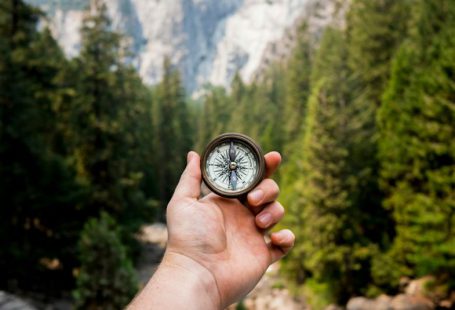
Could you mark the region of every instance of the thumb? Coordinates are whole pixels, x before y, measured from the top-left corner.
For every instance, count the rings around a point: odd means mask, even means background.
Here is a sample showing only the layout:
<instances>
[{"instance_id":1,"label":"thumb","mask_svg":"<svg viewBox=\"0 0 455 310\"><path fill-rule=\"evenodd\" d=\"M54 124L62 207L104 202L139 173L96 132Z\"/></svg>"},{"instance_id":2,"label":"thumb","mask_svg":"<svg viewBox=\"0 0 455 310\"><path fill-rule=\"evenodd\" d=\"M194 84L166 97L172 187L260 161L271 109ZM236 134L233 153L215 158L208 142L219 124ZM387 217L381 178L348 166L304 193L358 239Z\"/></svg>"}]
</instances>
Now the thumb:
<instances>
[{"instance_id":1,"label":"thumb","mask_svg":"<svg viewBox=\"0 0 455 310\"><path fill-rule=\"evenodd\" d=\"M175 190L172 200L177 199L189 198L198 199L200 195L201 191L201 178L200 161L200 157L195 151L190 151L187 156L187 165L185 169L180 178L180 180Z\"/></svg>"}]
</instances>

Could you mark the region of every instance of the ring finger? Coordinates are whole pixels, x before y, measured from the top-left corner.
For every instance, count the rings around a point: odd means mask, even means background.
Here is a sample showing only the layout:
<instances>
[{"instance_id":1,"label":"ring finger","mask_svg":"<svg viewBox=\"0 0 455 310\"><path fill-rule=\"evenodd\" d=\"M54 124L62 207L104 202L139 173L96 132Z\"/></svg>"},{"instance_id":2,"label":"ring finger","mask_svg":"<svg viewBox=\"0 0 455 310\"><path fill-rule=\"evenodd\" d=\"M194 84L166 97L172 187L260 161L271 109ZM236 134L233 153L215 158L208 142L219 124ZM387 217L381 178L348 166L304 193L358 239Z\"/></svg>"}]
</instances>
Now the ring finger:
<instances>
[{"instance_id":1,"label":"ring finger","mask_svg":"<svg viewBox=\"0 0 455 310\"><path fill-rule=\"evenodd\" d=\"M277 223L283 218L285 212L284 207L277 201L275 201L265 206L263 210L256 215L255 220L257 226L262 229L268 229L270 228Z\"/></svg>"}]
</instances>

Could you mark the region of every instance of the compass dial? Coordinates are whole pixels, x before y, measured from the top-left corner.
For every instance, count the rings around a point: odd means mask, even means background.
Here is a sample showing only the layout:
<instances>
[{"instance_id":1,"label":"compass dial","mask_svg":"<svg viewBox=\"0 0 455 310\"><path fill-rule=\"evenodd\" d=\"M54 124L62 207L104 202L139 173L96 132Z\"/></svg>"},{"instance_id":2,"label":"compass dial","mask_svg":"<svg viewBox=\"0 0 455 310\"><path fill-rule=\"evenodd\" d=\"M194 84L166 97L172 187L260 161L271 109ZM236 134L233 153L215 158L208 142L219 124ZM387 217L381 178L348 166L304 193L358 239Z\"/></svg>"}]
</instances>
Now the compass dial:
<instances>
[{"instance_id":1,"label":"compass dial","mask_svg":"<svg viewBox=\"0 0 455 310\"><path fill-rule=\"evenodd\" d=\"M220 195L227 197L237 197L248 192L253 188L262 180L264 171L264 165L262 153L259 147L249 138L243 135L237 134L224 134L213 141L208 147L202 158L202 167L204 180L210 189Z\"/></svg>"}]
</instances>

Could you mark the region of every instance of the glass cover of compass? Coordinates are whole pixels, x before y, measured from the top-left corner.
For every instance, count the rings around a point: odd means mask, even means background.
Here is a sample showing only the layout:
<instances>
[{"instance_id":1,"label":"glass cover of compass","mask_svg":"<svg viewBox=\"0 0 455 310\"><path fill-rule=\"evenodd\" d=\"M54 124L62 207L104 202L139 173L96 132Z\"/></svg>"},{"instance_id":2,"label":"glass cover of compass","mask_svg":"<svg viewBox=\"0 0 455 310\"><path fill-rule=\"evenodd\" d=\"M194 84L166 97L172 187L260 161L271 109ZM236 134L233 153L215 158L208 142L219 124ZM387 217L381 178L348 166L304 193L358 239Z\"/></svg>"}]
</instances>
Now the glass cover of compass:
<instances>
[{"instance_id":1,"label":"glass cover of compass","mask_svg":"<svg viewBox=\"0 0 455 310\"><path fill-rule=\"evenodd\" d=\"M215 138L207 147L201 159L201 167L203 179L208 187L214 192L221 196L228 197L239 197L245 195L255 187L264 178L265 168L264 156L260 147L250 138L242 134L234 133L228 133Z\"/></svg>"}]
</instances>

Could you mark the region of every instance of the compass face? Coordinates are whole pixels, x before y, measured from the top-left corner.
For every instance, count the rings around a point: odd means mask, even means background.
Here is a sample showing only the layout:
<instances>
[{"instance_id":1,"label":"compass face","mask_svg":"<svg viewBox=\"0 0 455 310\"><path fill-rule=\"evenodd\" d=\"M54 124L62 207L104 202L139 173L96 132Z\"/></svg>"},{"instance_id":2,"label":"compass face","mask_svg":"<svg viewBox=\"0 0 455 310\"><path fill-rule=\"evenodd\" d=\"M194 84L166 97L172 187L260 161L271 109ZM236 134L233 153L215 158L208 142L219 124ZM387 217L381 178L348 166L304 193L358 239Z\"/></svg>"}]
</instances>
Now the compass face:
<instances>
[{"instance_id":1,"label":"compass face","mask_svg":"<svg viewBox=\"0 0 455 310\"><path fill-rule=\"evenodd\" d=\"M262 153L257 145L249 138L245 136L237 134L226 134L219 137L212 142L207 149L203 157L203 173L204 179L208 187L218 194L229 197L234 197L239 196L249 191L253 188L262 180L264 168Z\"/></svg>"}]
</instances>

